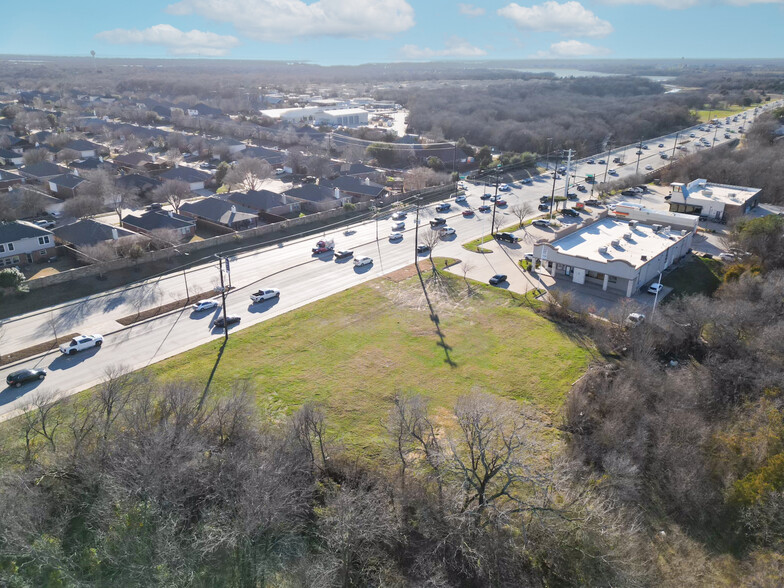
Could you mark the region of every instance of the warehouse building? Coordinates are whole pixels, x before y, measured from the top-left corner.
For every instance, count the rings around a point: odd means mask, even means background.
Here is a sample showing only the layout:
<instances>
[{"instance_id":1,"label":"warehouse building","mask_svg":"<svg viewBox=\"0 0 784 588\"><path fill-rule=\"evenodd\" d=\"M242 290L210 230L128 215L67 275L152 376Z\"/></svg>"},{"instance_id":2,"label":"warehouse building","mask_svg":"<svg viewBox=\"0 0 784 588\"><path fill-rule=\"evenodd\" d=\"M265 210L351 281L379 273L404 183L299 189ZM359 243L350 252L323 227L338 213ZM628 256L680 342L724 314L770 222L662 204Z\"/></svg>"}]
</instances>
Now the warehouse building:
<instances>
[{"instance_id":1,"label":"warehouse building","mask_svg":"<svg viewBox=\"0 0 784 588\"><path fill-rule=\"evenodd\" d=\"M727 222L741 217L759 204L761 190L756 188L711 183L704 179L697 179L687 184L679 183L670 184L672 192L669 198L669 211L674 212L695 215L703 219L721 222Z\"/></svg>"},{"instance_id":2,"label":"warehouse building","mask_svg":"<svg viewBox=\"0 0 784 588\"><path fill-rule=\"evenodd\" d=\"M533 258L541 262L541 267L557 279L567 279L576 284L584 284L597 286L604 290L628 297L654 279L665 269L689 252L698 221L695 216L653 210L634 204L622 203L616 206L615 216L607 216L550 242L541 242L534 245Z\"/></svg>"}]
</instances>

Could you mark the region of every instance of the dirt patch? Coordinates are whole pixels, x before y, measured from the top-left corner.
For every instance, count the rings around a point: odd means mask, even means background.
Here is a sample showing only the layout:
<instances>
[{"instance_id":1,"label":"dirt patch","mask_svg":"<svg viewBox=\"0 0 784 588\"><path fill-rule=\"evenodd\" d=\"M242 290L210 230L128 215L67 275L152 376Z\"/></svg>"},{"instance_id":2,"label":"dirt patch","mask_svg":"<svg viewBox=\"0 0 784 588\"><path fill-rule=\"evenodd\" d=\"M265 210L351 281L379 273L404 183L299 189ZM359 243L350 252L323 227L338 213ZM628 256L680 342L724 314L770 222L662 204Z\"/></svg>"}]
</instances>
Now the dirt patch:
<instances>
[{"instance_id":1,"label":"dirt patch","mask_svg":"<svg viewBox=\"0 0 784 588\"><path fill-rule=\"evenodd\" d=\"M0 355L0 365L6 365L30 357L53 350L60 344L68 342L80 333L70 333L60 337L23 349L15 351L9 354Z\"/></svg>"},{"instance_id":2,"label":"dirt patch","mask_svg":"<svg viewBox=\"0 0 784 588\"><path fill-rule=\"evenodd\" d=\"M203 292L192 296L188 299L183 299L175 301L150 309L141 312L137 314L131 315L117 319L117 322L125 326L128 326L141 321L178 309L191 305L202 300L211 298L215 296L215 292Z\"/></svg>"},{"instance_id":3,"label":"dirt patch","mask_svg":"<svg viewBox=\"0 0 784 588\"><path fill-rule=\"evenodd\" d=\"M419 267L422 272L431 272L434 264L440 269L448 268L460 263L460 259L448 258L443 258L435 257L432 264L429 258L424 259L419 262ZM390 280L397 283L401 282L417 274L416 266L413 264L386 275L386 279Z\"/></svg>"}]
</instances>

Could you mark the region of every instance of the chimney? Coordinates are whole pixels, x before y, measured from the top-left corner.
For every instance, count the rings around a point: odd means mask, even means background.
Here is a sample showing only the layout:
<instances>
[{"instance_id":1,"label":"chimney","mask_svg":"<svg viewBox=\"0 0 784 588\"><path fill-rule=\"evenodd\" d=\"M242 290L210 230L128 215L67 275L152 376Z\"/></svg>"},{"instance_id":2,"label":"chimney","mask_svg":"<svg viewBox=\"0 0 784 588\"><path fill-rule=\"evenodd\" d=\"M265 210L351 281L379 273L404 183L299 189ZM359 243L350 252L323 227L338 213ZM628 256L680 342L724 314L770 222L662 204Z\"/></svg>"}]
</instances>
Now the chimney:
<instances>
[{"instance_id":1,"label":"chimney","mask_svg":"<svg viewBox=\"0 0 784 588\"><path fill-rule=\"evenodd\" d=\"M231 213L234 214L237 212L236 207L237 206L233 205L231 207Z\"/></svg>"},{"instance_id":2,"label":"chimney","mask_svg":"<svg viewBox=\"0 0 784 588\"><path fill-rule=\"evenodd\" d=\"M174 212L172 211L168 211L168 216L171 218L173 218Z\"/></svg>"},{"instance_id":3,"label":"chimney","mask_svg":"<svg viewBox=\"0 0 784 588\"><path fill-rule=\"evenodd\" d=\"M113 227L111 230L112 232L112 239L116 241L117 240L119 239L119 235L117 229Z\"/></svg>"},{"instance_id":4,"label":"chimney","mask_svg":"<svg viewBox=\"0 0 784 588\"><path fill-rule=\"evenodd\" d=\"M336 187L334 190L334 197L335 199L339 199L341 198L341 194L340 189Z\"/></svg>"}]
</instances>

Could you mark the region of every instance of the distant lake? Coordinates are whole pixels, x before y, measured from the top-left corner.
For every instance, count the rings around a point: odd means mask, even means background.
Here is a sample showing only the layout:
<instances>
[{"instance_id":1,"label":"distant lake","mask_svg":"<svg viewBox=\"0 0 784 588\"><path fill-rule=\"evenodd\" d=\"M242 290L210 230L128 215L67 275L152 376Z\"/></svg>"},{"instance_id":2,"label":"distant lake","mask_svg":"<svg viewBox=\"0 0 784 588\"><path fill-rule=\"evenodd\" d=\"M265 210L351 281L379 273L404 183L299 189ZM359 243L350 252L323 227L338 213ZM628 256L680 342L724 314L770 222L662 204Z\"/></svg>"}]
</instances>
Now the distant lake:
<instances>
[{"instance_id":1,"label":"distant lake","mask_svg":"<svg viewBox=\"0 0 784 588\"><path fill-rule=\"evenodd\" d=\"M609 77L625 74L606 73L582 70L570 69L536 69L538 68L522 69L517 69L513 70L526 73L541 74L551 73L557 78L580 77ZM673 76L637 76L649 79L656 82L665 82L673 79Z\"/></svg>"}]
</instances>

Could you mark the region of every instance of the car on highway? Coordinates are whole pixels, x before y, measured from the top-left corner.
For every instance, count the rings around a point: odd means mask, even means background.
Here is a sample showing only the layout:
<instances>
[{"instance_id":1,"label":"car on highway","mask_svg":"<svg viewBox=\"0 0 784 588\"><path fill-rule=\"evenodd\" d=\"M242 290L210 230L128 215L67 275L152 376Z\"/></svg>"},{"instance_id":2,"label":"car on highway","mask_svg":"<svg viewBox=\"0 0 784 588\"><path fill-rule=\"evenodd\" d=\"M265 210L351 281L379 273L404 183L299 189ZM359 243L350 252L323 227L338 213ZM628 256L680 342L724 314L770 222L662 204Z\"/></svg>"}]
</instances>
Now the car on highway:
<instances>
[{"instance_id":1,"label":"car on highway","mask_svg":"<svg viewBox=\"0 0 784 588\"><path fill-rule=\"evenodd\" d=\"M391 219L394 220L402 220L406 218L406 213L404 212L396 212L392 214Z\"/></svg>"},{"instance_id":2,"label":"car on highway","mask_svg":"<svg viewBox=\"0 0 784 588\"><path fill-rule=\"evenodd\" d=\"M446 212L450 210L451 206L451 204L447 203L442 203L438 205L435 207L436 212Z\"/></svg>"},{"instance_id":3,"label":"car on highway","mask_svg":"<svg viewBox=\"0 0 784 588\"><path fill-rule=\"evenodd\" d=\"M576 200L578 199L578 195L576 193L572 192L568 192L567 195L567 199L572 200Z\"/></svg>"},{"instance_id":4,"label":"car on highway","mask_svg":"<svg viewBox=\"0 0 784 588\"><path fill-rule=\"evenodd\" d=\"M41 220L35 221L35 225L39 227L44 229L48 229L52 228L56 226L56 222L54 220L48 219L43 219Z\"/></svg>"},{"instance_id":5,"label":"car on highway","mask_svg":"<svg viewBox=\"0 0 784 588\"><path fill-rule=\"evenodd\" d=\"M421 254L422 253L427 253L430 249L429 245L421 244L417 246L416 251Z\"/></svg>"},{"instance_id":6,"label":"car on highway","mask_svg":"<svg viewBox=\"0 0 784 588\"><path fill-rule=\"evenodd\" d=\"M20 387L24 383L36 380L43 380L47 374L47 370L42 368L33 368L31 369L22 369L9 373L6 378L6 382L8 386Z\"/></svg>"},{"instance_id":7,"label":"car on highway","mask_svg":"<svg viewBox=\"0 0 784 588\"><path fill-rule=\"evenodd\" d=\"M645 170L646 170L650 171L654 169L652 165L647 165L645 166Z\"/></svg>"},{"instance_id":8,"label":"car on highway","mask_svg":"<svg viewBox=\"0 0 784 588\"><path fill-rule=\"evenodd\" d=\"M547 228L551 225L550 224L549 220L545 219L537 219L532 221L532 226L534 226L542 228Z\"/></svg>"},{"instance_id":9,"label":"car on highway","mask_svg":"<svg viewBox=\"0 0 784 588\"><path fill-rule=\"evenodd\" d=\"M482 205L478 207L478 211L481 212L489 212L493 209L488 205Z\"/></svg>"},{"instance_id":10,"label":"car on highway","mask_svg":"<svg viewBox=\"0 0 784 588\"><path fill-rule=\"evenodd\" d=\"M595 163L594 159L590 159L585 163L589 164L593 164Z\"/></svg>"},{"instance_id":11,"label":"car on highway","mask_svg":"<svg viewBox=\"0 0 784 588\"><path fill-rule=\"evenodd\" d=\"M203 300L196 303L192 306L193 311L198 312L204 311L216 308L220 305L216 300L209 299L207 300Z\"/></svg>"},{"instance_id":12,"label":"car on highway","mask_svg":"<svg viewBox=\"0 0 784 588\"><path fill-rule=\"evenodd\" d=\"M280 297L280 290L272 288L273 289L262 289L250 295L252 302L256 303Z\"/></svg>"},{"instance_id":13,"label":"car on highway","mask_svg":"<svg viewBox=\"0 0 784 588\"><path fill-rule=\"evenodd\" d=\"M587 188L583 185L579 185L575 188L580 192L584 192L583 193L587 192Z\"/></svg>"},{"instance_id":14,"label":"car on highway","mask_svg":"<svg viewBox=\"0 0 784 588\"><path fill-rule=\"evenodd\" d=\"M498 190L502 192L507 192L511 190L510 186L509 185L504 183L499 185Z\"/></svg>"},{"instance_id":15,"label":"car on highway","mask_svg":"<svg viewBox=\"0 0 784 588\"><path fill-rule=\"evenodd\" d=\"M474 215L474 211L472 209L469 209L462 211L462 216L467 217L473 216Z\"/></svg>"},{"instance_id":16,"label":"car on highway","mask_svg":"<svg viewBox=\"0 0 784 588\"><path fill-rule=\"evenodd\" d=\"M220 328L225 328L233 324L237 324L241 321L241 317L236 315L227 315L224 321L223 315L214 321L213 326Z\"/></svg>"},{"instance_id":17,"label":"car on highway","mask_svg":"<svg viewBox=\"0 0 784 588\"><path fill-rule=\"evenodd\" d=\"M529 177L528 177L521 179L522 184L532 184L533 182L533 178Z\"/></svg>"},{"instance_id":18,"label":"car on highway","mask_svg":"<svg viewBox=\"0 0 784 588\"><path fill-rule=\"evenodd\" d=\"M351 250L339 250L341 251L337 251L335 255L335 259L344 259L349 258L353 256L353 251Z\"/></svg>"},{"instance_id":19,"label":"car on highway","mask_svg":"<svg viewBox=\"0 0 784 588\"><path fill-rule=\"evenodd\" d=\"M434 228L442 225L446 225L446 219L445 219L441 217L437 217L431 220L430 219L430 224L431 228Z\"/></svg>"},{"instance_id":20,"label":"car on highway","mask_svg":"<svg viewBox=\"0 0 784 588\"><path fill-rule=\"evenodd\" d=\"M519 241L519 237L507 232L503 232L501 233L497 233L494 235L497 240L511 243L515 243Z\"/></svg>"},{"instance_id":21,"label":"car on highway","mask_svg":"<svg viewBox=\"0 0 784 588\"><path fill-rule=\"evenodd\" d=\"M561 209L563 210L559 211L562 215L572 217L578 217L580 216L578 212L572 209Z\"/></svg>"},{"instance_id":22,"label":"car on highway","mask_svg":"<svg viewBox=\"0 0 784 588\"><path fill-rule=\"evenodd\" d=\"M402 239L403 238L403 234L399 232L393 232L388 236L389 241L397 241Z\"/></svg>"},{"instance_id":23,"label":"car on highway","mask_svg":"<svg viewBox=\"0 0 784 588\"><path fill-rule=\"evenodd\" d=\"M638 150L636 153L636 155L641 155L643 154L642 150Z\"/></svg>"},{"instance_id":24,"label":"car on highway","mask_svg":"<svg viewBox=\"0 0 784 588\"><path fill-rule=\"evenodd\" d=\"M498 199L496 202L496 206L501 207L507 206L507 201L503 199Z\"/></svg>"},{"instance_id":25,"label":"car on highway","mask_svg":"<svg viewBox=\"0 0 784 588\"><path fill-rule=\"evenodd\" d=\"M503 283L507 281L507 276L503 274L496 274L489 279L489 284L492 285L498 285Z\"/></svg>"},{"instance_id":26,"label":"car on highway","mask_svg":"<svg viewBox=\"0 0 784 588\"><path fill-rule=\"evenodd\" d=\"M647 290L648 295L649 294L656 294L660 292L663 288L664 287L661 283L655 282L650 285Z\"/></svg>"},{"instance_id":27,"label":"car on highway","mask_svg":"<svg viewBox=\"0 0 784 588\"><path fill-rule=\"evenodd\" d=\"M74 338L67 344L61 345L58 350L65 355L72 355L80 351L96 347L100 348L103 342L103 336L98 334L91 335L80 335Z\"/></svg>"},{"instance_id":28,"label":"car on highway","mask_svg":"<svg viewBox=\"0 0 784 588\"><path fill-rule=\"evenodd\" d=\"M446 225L439 230L439 236L443 238L448 236L455 235L456 233L455 229Z\"/></svg>"},{"instance_id":29,"label":"car on highway","mask_svg":"<svg viewBox=\"0 0 784 588\"><path fill-rule=\"evenodd\" d=\"M392 230L395 231L401 231L405 229L405 223L403 222L397 222L392 226Z\"/></svg>"},{"instance_id":30,"label":"car on highway","mask_svg":"<svg viewBox=\"0 0 784 588\"><path fill-rule=\"evenodd\" d=\"M463 203L467 201L467 199L465 195L458 195L457 197L456 195L455 202L458 203Z\"/></svg>"},{"instance_id":31,"label":"car on highway","mask_svg":"<svg viewBox=\"0 0 784 588\"><path fill-rule=\"evenodd\" d=\"M493 197L492 195L488 193L485 193L479 197L482 200L487 200L492 198Z\"/></svg>"},{"instance_id":32,"label":"car on highway","mask_svg":"<svg viewBox=\"0 0 784 588\"><path fill-rule=\"evenodd\" d=\"M312 248L312 255L318 255L333 251L334 247L334 242L330 240L320 240L316 243L316 247Z\"/></svg>"},{"instance_id":33,"label":"car on highway","mask_svg":"<svg viewBox=\"0 0 784 588\"><path fill-rule=\"evenodd\" d=\"M602 159L601 158L598 162L598 164L603 165L607 164L606 163L606 160Z\"/></svg>"},{"instance_id":34,"label":"car on highway","mask_svg":"<svg viewBox=\"0 0 784 588\"><path fill-rule=\"evenodd\" d=\"M357 267L368 265L372 264L373 262L372 258L368 257L364 256L366 257L360 257L355 259L354 262L354 266Z\"/></svg>"},{"instance_id":35,"label":"car on highway","mask_svg":"<svg viewBox=\"0 0 784 588\"><path fill-rule=\"evenodd\" d=\"M644 150L648 150L649 148L649 146L647 144L643 144L641 148Z\"/></svg>"},{"instance_id":36,"label":"car on highway","mask_svg":"<svg viewBox=\"0 0 784 588\"><path fill-rule=\"evenodd\" d=\"M609 175L617 176L618 174L618 172L614 169L610 169L608 172Z\"/></svg>"},{"instance_id":37,"label":"car on highway","mask_svg":"<svg viewBox=\"0 0 784 588\"><path fill-rule=\"evenodd\" d=\"M662 144L661 142L658 146L658 148L663 148L664 146L663 142Z\"/></svg>"},{"instance_id":38,"label":"car on highway","mask_svg":"<svg viewBox=\"0 0 784 588\"><path fill-rule=\"evenodd\" d=\"M730 139L731 137L729 133L725 133L724 136L725 139Z\"/></svg>"}]
</instances>

